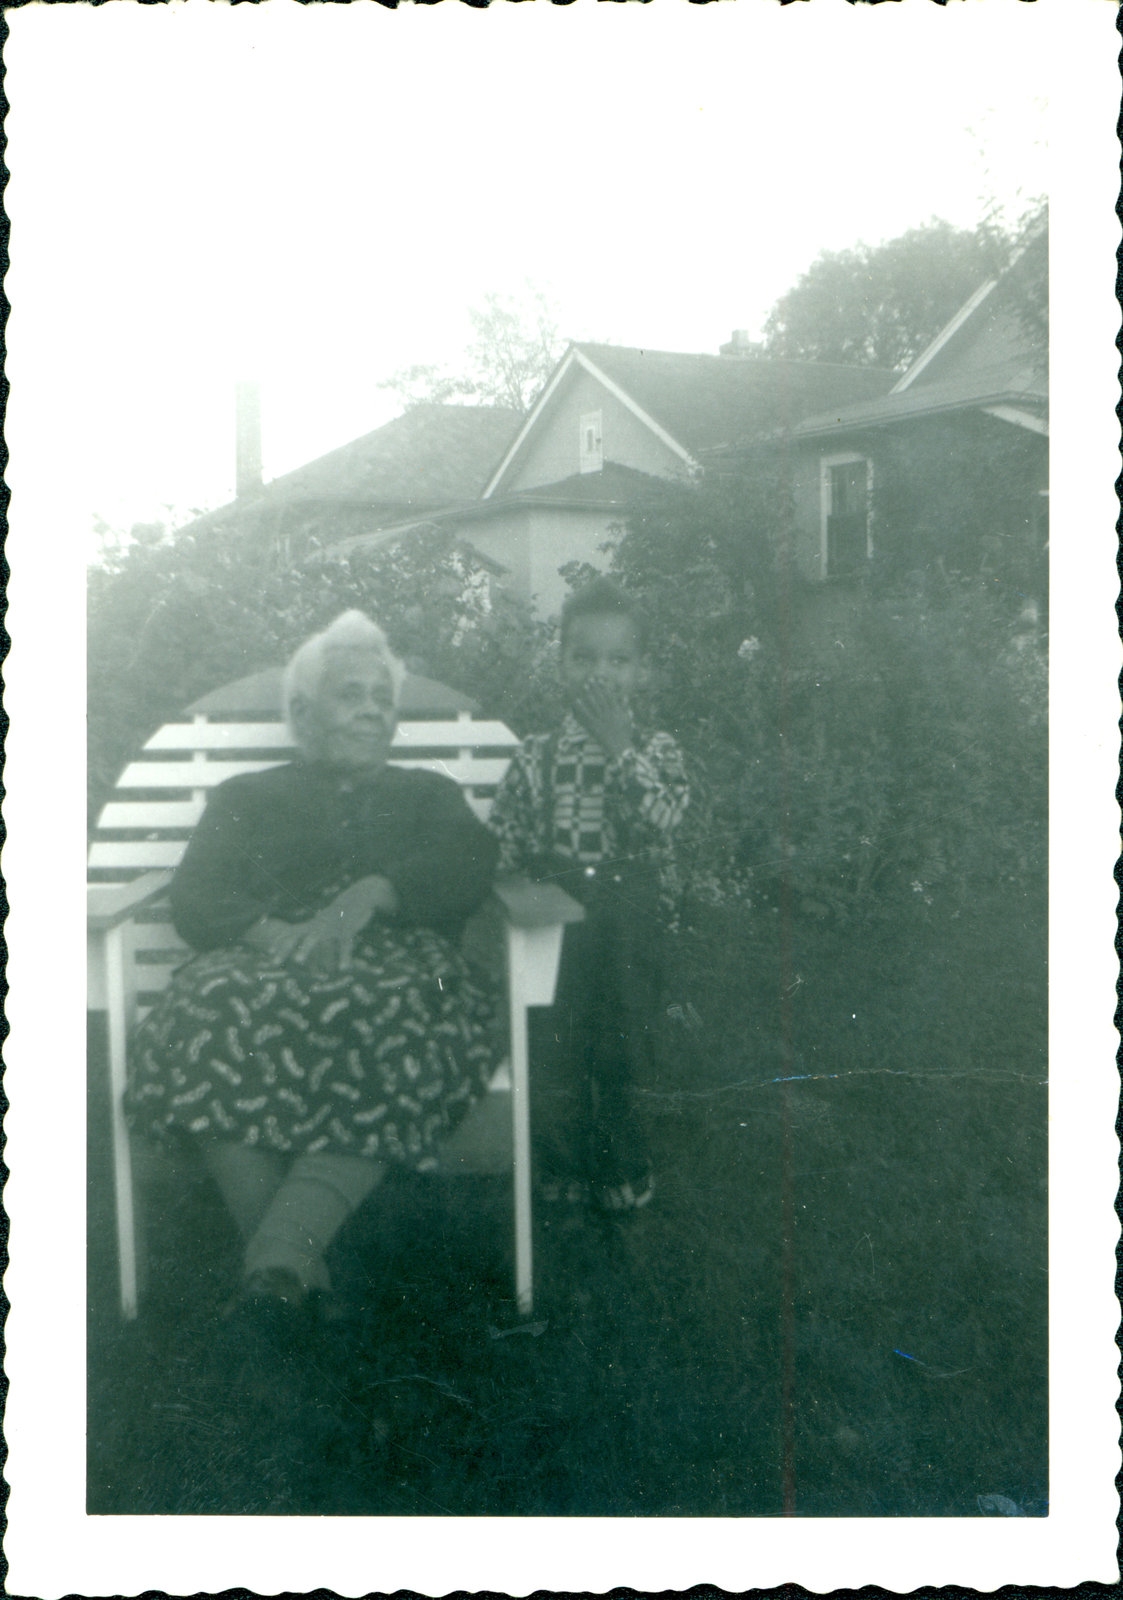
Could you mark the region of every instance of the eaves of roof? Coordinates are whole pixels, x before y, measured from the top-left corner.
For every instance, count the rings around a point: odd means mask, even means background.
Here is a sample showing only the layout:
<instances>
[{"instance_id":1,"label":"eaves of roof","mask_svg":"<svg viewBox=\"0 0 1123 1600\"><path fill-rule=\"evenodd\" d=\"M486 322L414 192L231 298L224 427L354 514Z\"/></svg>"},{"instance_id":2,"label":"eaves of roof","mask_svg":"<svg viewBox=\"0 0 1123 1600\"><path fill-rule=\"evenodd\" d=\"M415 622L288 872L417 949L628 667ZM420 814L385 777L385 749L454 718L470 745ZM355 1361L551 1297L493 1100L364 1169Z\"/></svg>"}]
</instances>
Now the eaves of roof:
<instances>
[{"instance_id":1,"label":"eaves of roof","mask_svg":"<svg viewBox=\"0 0 1123 1600\"><path fill-rule=\"evenodd\" d=\"M400 518L368 533L355 535L333 543L323 554L346 554L356 549L377 547L423 528L437 528L450 524L467 524L490 520L509 512L531 509L575 511L626 512L658 490L667 481L609 462L602 473L574 476L551 484L494 496L490 499L455 503L415 517Z\"/></svg>"},{"instance_id":2,"label":"eaves of roof","mask_svg":"<svg viewBox=\"0 0 1123 1600\"><path fill-rule=\"evenodd\" d=\"M867 426L883 426L916 418L967 410L981 410L1000 405L1019 407L1037 412L1047 410L1049 396L1043 388L1006 388L989 391L976 390L965 392L933 385L891 395L882 400L807 419L791 431L794 438L816 437L844 432Z\"/></svg>"}]
</instances>

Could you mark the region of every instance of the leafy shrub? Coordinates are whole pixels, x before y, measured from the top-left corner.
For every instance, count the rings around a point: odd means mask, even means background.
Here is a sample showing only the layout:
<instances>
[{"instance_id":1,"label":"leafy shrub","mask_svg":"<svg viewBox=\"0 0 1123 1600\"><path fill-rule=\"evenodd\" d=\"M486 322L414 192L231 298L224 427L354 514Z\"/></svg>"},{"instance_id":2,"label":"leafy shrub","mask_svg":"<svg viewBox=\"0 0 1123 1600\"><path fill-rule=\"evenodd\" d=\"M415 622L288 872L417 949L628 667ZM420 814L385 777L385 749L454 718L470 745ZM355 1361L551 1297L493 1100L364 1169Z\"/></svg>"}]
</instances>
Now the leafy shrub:
<instances>
[{"instance_id":1,"label":"leafy shrub","mask_svg":"<svg viewBox=\"0 0 1123 1600\"><path fill-rule=\"evenodd\" d=\"M790 619L811 597L785 578L782 560L787 504L780 468L763 456L735 478L670 488L660 503L634 518L607 550L613 573L641 599L652 621L652 715L678 737L705 776L684 844L689 876L700 898L779 904L786 898L802 914L845 921L896 916L903 902L961 904L973 891L992 890L1043 866L1046 766L1043 642L994 586L939 565L918 575L889 564L854 596L852 644L832 656L792 651Z\"/></svg>"}]
</instances>

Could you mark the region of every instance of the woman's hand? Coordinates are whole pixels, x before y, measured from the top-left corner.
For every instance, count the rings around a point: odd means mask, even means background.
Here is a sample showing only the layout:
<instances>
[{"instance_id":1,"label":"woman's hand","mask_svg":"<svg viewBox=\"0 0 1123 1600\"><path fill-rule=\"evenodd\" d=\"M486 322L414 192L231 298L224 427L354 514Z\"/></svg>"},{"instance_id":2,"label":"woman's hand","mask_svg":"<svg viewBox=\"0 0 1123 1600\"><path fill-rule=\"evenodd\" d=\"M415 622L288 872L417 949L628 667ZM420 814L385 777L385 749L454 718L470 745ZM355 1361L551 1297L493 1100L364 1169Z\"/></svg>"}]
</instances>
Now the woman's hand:
<instances>
[{"instance_id":1,"label":"woman's hand","mask_svg":"<svg viewBox=\"0 0 1123 1600\"><path fill-rule=\"evenodd\" d=\"M277 962L282 963L290 958L297 945L310 928L308 922L292 923L277 918L263 917L242 935L243 940L264 953Z\"/></svg>"},{"instance_id":2,"label":"woman's hand","mask_svg":"<svg viewBox=\"0 0 1123 1600\"><path fill-rule=\"evenodd\" d=\"M388 879L373 875L356 881L301 927L303 936L295 944L290 958L299 964L306 964L321 972L347 969L352 963L355 940L375 915L393 913L398 907L398 894Z\"/></svg>"},{"instance_id":3,"label":"woman's hand","mask_svg":"<svg viewBox=\"0 0 1123 1600\"><path fill-rule=\"evenodd\" d=\"M633 727L631 713L626 703L616 691L608 685L591 679L585 683L573 699L573 709L577 718L610 758L616 758L630 748L633 742Z\"/></svg>"},{"instance_id":4,"label":"woman's hand","mask_svg":"<svg viewBox=\"0 0 1123 1600\"><path fill-rule=\"evenodd\" d=\"M390 881L382 876L370 876L356 881L310 919L294 924L264 917L245 937L280 962L291 961L322 973L346 969L351 965L355 940L375 914L393 914L398 905L397 893Z\"/></svg>"}]
</instances>

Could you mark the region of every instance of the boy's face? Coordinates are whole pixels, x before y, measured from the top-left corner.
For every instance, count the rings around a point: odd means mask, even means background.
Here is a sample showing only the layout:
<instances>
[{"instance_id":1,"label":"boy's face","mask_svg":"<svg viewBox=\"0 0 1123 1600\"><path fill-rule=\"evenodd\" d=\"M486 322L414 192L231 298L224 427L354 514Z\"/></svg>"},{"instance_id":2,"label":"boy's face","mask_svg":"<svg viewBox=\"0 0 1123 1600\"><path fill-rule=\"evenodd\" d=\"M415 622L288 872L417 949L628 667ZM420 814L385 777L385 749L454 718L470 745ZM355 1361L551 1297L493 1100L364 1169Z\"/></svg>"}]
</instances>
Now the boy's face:
<instances>
[{"instance_id":1,"label":"boy's face","mask_svg":"<svg viewBox=\"0 0 1123 1600\"><path fill-rule=\"evenodd\" d=\"M628 616L611 614L585 615L573 619L568 627L561 652L561 679L568 698L571 702L591 683L600 683L613 691L625 705L644 677L644 661L635 624Z\"/></svg>"}]
</instances>

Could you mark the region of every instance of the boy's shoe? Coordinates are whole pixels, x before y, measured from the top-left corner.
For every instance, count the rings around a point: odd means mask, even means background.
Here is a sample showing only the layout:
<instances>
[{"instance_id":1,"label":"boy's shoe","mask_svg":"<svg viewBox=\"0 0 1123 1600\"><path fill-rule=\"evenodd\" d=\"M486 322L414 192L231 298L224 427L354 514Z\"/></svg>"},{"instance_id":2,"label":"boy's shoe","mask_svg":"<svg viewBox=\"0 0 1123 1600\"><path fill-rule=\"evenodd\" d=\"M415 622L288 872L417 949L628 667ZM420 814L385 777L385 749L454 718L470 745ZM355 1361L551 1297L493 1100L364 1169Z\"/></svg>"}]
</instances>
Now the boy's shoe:
<instances>
[{"instance_id":1,"label":"boy's shoe","mask_svg":"<svg viewBox=\"0 0 1123 1600\"><path fill-rule=\"evenodd\" d=\"M611 1184L597 1184L593 1191L594 1204L603 1212L612 1214L635 1211L646 1205L653 1199L655 1192L655 1177L649 1172L634 1180Z\"/></svg>"},{"instance_id":2,"label":"boy's shoe","mask_svg":"<svg viewBox=\"0 0 1123 1600\"><path fill-rule=\"evenodd\" d=\"M591 1199L590 1186L585 1180L577 1178L561 1179L544 1179L538 1186L539 1196L544 1203L555 1205L562 1204L574 1206L584 1206L589 1204Z\"/></svg>"}]
</instances>

